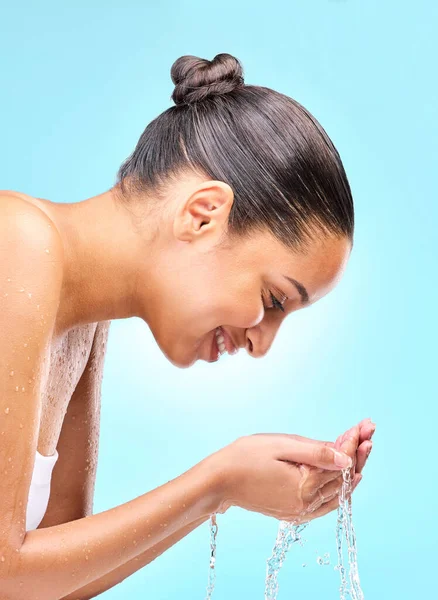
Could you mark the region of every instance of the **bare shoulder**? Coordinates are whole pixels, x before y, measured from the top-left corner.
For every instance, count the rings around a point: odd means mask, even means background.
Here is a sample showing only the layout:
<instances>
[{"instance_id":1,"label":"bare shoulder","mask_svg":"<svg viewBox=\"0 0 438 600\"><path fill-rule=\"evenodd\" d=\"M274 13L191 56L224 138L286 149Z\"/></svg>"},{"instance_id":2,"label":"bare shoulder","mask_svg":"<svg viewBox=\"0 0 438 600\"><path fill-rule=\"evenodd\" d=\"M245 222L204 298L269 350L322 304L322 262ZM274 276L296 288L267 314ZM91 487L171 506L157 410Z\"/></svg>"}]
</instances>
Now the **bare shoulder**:
<instances>
[{"instance_id":1,"label":"bare shoulder","mask_svg":"<svg viewBox=\"0 0 438 600\"><path fill-rule=\"evenodd\" d=\"M63 246L61 237L57 229L47 213L42 210L38 205L29 201L13 192L5 191L0 191L0 260L11 260L20 263L20 256L24 262L30 260L32 269L46 271L49 276L50 272L56 280L62 275L63 261Z\"/></svg>"}]
</instances>

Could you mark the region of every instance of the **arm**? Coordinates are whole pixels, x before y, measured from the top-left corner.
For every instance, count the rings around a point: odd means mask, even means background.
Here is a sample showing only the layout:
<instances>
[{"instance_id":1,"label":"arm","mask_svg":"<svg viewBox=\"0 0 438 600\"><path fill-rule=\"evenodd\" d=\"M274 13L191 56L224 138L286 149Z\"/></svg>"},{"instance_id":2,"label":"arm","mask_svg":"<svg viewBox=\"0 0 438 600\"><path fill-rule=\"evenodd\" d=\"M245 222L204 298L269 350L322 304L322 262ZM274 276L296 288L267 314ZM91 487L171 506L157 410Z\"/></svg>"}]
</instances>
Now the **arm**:
<instances>
[{"instance_id":1,"label":"arm","mask_svg":"<svg viewBox=\"0 0 438 600\"><path fill-rule=\"evenodd\" d=\"M39 527L44 528L92 515L93 496L96 470L96 456L86 441L98 430L101 387L105 353L95 351L107 343L110 322L100 322L97 326L89 358L83 374L70 401L58 443L59 457L52 477L50 501L47 511ZM182 528L159 543L105 575L95 580L66 596L61 600L87 600L100 594L119 583L152 561L209 518L204 517Z\"/></svg>"},{"instance_id":2,"label":"arm","mask_svg":"<svg viewBox=\"0 0 438 600\"><path fill-rule=\"evenodd\" d=\"M97 323L90 352L86 366L72 395L66 412L57 446L59 457L52 474L50 497L47 510L38 528L39 529L61 524L91 515L93 511L93 500L97 467L99 431L100 425L101 385L110 320Z\"/></svg>"},{"instance_id":3,"label":"arm","mask_svg":"<svg viewBox=\"0 0 438 600\"><path fill-rule=\"evenodd\" d=\"M117 577L123 577L133 567L125 564L142 555L147 559L145 553L164 541L166 537L175 535L185 527L196 526L197 522L207 519L210 514L218 511L220 500L219 472L212 468L208 459L204 459L185 473L163 485L133 500L106 511L65 524L27 532L24 542L10 561L10 569L2 585L5 600L58 600L85 586L89 581L101 578L122 567ZM112 574L108 582L115 581Z\"/></svg>"},{"instance_id":4,"label":"arm","mask_svg":"<svg viewBox=\"0 0 438 600\"><path fill-rule=\"evenodd\" d=\"M48 369L51 338L55 325L62 284L62 244L53 228L48 227L48 218L36 208L20 200L3 200L0 209L0 282L1 286L0 335L0 410L3 434L0 439L0 499L2 509L0 527L0 587L2 600L57 600L86 585L89 581L104 576L145 552L171 535L216 511L220 494L220 475L207 459L168 483L131 501L101 513L59 525L25 532L26 507L35 456L41 411L41 395Z\"/></svg>"},{"instance_id":5,"label":"arm","mask_svg":"<svg viewBox=\"0 0 438 600\"><path fill-rule=\"evenodd\" d=\"M87 585L64 597L60 600L89 600L118 584L132 574L148 564L204 522L208 520L209 516L204 516L188 525L183 527L154 546L104 576L97 579L91 582Z\"/></svg>"}]
</instances>

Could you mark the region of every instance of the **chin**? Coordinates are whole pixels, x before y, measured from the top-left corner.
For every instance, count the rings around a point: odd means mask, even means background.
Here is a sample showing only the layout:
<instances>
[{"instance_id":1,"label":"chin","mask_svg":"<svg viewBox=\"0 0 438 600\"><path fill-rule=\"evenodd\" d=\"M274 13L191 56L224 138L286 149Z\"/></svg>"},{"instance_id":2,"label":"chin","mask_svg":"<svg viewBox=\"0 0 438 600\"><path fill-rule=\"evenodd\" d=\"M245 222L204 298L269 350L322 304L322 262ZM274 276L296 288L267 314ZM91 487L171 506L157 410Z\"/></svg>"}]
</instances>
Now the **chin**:
<instances>
[{"instance_id":1,"label":"chin","mask_svg":"<svg viewBox=\"0 0 438 600\"><path fill-rule=\"evenodd\" d=\"M194 352L190 353L182 351L180 352L176 349L172 352L167 351L161 347L160 347L167 360L172 363L175 367L183 369L188 368L194 364L200 358Z\"/></svg>"}]
</instances>

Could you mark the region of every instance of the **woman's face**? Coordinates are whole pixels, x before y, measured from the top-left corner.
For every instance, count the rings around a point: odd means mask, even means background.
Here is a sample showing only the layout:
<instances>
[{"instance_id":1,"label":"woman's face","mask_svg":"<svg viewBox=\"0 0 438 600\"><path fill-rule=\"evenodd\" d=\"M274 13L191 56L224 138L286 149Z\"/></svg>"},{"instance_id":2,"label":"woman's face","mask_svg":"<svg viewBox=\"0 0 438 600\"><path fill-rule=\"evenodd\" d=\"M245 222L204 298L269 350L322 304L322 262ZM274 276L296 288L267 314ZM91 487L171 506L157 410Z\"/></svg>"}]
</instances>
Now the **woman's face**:
<instances>
[{"instance_id":1,"label":"woman's face","mask_svg":"<svg viewBox=\"0 0 438 600\"><path fill-rule=\"evenodd\" d=\"M245 348L252 357L263 357L270 348L281 325L290 313L312 304L332 290L342 276L351 250L351 245L347 238L317 238L306 255L299 255L286 248L267 232L258 232L248 239L244 239L229 245L226 239L227 222L233 199L231 188L222 182L191 180L178 188L172 207L159 229L150 258L147 279L142 282L146 290L140 316L147 322L159 346L165 355L176 367L187 368L198 360L215 361L218 357L214 331L220 326L228 349L231 343L238 348ZM284 309L284 313L272 299L271 293Z\"/></svg>"}]
</instances>

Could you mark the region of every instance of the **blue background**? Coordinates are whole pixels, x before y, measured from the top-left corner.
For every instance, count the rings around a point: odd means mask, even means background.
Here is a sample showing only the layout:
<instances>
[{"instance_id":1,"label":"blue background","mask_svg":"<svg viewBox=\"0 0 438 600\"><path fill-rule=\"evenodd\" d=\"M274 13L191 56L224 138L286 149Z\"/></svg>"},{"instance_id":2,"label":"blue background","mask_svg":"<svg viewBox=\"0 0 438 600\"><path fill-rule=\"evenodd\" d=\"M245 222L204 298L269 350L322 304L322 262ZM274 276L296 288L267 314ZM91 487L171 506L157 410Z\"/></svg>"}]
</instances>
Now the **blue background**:
<instances>
[{"instance_id":1,"label":"blue background","mask_svg":"<svg viewBox=\"0 0 438 600\"><path fill-rule=\"evenodd\" d=\"M99 512L129 500L168 481L240 435L258 432L296 433L319 439L331 439L368 415L377 423L373 450L352 506L358 544L359 572L366 599L429 597L436 560L437 519L435 458L437 293L436 258L438 130L436 69L438 8L435 2L332 0L262 2L125 2L81 0L74 3L19 2L2 6L1 61L1 187L61 202L74 202L101 193L113 184L117 168L133 148L147 123L171 104L170 66L185 53L211 59L219 52L231 52L243 62L246 82L270 87L296 98L322 123L341 154L354 194L357 224L354 249L345 276L334 291L311 308L287 319L267 357L254 361L243 350L212 365L200 362L185 371L172 366L162 355L145 323L137 318L112 322L104 375L100 454L94 511ZM215 600L263 597L265 566L275 540L278 521L233 507L219 521ZM207 522L146 567L102 595L109 599L204 600L209 557L209 531ZM335 512L309 526L304 547L293 548L281 572L279 598L338 599L335 540ZM317 566L316 557L329 551L331 566Z\"/></svg>"}]
</instances>

